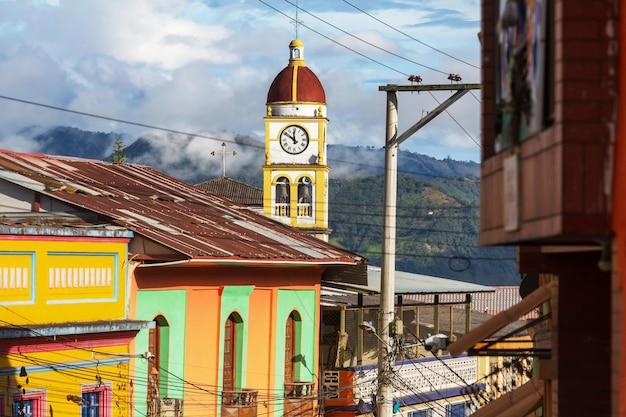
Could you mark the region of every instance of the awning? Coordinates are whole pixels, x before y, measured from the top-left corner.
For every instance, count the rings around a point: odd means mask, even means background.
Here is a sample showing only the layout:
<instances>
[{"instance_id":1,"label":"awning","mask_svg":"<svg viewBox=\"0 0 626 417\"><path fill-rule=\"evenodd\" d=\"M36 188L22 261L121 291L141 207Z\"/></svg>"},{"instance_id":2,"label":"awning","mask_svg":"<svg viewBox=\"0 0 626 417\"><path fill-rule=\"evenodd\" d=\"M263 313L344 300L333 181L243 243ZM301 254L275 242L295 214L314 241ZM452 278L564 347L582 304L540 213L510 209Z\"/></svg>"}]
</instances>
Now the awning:
<instances>
[{"instance_id":1,"label":"awning","mask_svg":"<svg viewBox=\"0 0 626 417\"><path fill-rule=\"evenodd\" d=\"M470 416L475 417L523 417L527 415L539 406L543 396L544 385L543 381L534 376L531 380L515 390L507 393L478 410Z\"/></svg>"},{"instance_id":2,"label":"awning","mask_svg":"<svg viewBox=\"0 0 626 417\"><path fill-rule=\"evenodd\" d=\"M517 320L522 316L552 297L553 291L553 285L549 284L540 287L531 293L517 304L502 312L462 336L455 341L448 345L447 349L452 357L456 357L490 336L507 325Z\"/></svg>"}]
</instances>

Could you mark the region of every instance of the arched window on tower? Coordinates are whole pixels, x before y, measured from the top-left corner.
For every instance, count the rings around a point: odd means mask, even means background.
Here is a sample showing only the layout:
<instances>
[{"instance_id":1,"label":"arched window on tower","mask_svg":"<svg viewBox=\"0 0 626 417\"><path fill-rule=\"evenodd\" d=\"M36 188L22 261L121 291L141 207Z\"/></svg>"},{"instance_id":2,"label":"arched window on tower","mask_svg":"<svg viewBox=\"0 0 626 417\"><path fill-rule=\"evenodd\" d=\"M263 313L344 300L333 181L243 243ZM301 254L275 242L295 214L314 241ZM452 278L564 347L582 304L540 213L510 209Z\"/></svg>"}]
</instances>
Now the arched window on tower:
<instances>
[{"instance_id":1,"label":"arched window on tower","mask_svg":"<svg viewBox=\"0 0 626 417\"><path fill-rule=\"evenodd\" d=\"M298 182L298 194L297 215L300 217L312 217L312 180L308 177L302 177Z\"/></svg>"},{"instance_id":2,"label":"arched window on tower","mask_svg":"<svg viewBox=\"0 0 626 417\"><path fill-rule=\"evenodd\" d=\"M275 190L275 199L274 214L275 216L288 217L290 216L290 183L288 178L284 177L279 177L276 183Z\"/></svg>"}]
</instances>

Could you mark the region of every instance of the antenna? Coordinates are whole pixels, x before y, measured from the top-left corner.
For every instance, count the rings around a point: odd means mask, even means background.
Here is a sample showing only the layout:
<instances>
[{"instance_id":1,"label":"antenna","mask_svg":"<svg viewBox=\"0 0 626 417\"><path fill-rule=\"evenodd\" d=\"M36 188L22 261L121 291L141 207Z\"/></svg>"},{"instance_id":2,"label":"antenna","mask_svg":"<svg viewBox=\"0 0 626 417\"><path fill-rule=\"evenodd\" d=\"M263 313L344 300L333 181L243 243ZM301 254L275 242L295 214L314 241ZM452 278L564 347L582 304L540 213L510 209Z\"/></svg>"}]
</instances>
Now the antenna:
<instances>
[{"instance_id":1,"label":"antenna","mask_svg":"<svg viewBox=\"0 0 626 417\"><path fill-rule=\"evenodd\" d=\"M296 0L295 7L296 7L295 14L294 27L295 25L295 39L299 39L298 36L299 22L298 13L299 11L298 0Z\"/></svg>"}]
</instances>

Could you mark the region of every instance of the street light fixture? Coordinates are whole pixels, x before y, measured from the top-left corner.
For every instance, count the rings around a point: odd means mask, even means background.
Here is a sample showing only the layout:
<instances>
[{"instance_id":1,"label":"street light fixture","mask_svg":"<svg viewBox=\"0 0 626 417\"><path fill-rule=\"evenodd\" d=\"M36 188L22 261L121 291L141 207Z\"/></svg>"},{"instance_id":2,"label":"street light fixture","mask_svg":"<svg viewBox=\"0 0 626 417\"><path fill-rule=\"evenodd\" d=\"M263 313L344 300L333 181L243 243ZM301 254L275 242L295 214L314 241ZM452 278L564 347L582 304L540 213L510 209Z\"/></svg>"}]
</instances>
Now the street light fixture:
<instances>
[{"instance_id":1,"label":"street light fixture","mask_svg":"<svg viewBox=\"0 0 626 417\"><path fill-rule=\"evenodd\" d=\"M373 333L378 340L386 347L389 347L389 343L384 340L380 337L376 331L376 329L371 322L365 321L363 321L358 327L367 333Z\"/></svg>"},{"instance_id":2,"label":"street light fixture","mask_svg":"<svg viewBox=\"0 0 626 417\"><path fill-rule=\"evenodd\" d=\"M371 332L376 333L376 329L375 328L371 322L363 321L358 327L366 332Z\"/></svg>"}]
</instances>

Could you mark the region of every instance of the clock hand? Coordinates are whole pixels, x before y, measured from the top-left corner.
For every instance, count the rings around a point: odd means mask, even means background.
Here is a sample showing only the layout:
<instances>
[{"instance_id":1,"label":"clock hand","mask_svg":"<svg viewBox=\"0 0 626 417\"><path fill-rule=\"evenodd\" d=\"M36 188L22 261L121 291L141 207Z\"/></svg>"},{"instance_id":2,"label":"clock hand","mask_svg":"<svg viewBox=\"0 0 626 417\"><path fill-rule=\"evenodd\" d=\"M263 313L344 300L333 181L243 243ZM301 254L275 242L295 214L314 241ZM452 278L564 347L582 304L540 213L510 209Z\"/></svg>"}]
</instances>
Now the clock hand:
<instances>
[{"instance_id":1,"label":"clock hand","mask_svg":"<svg viewBox=\"0 0 626 417\"><path fill-rule=\"evenodd\" d=\"M285 132L286 136L292 140L295 145L297 142L295 138L294 134L290 134L287 132Z\"/></svg>"}]
</instances>

